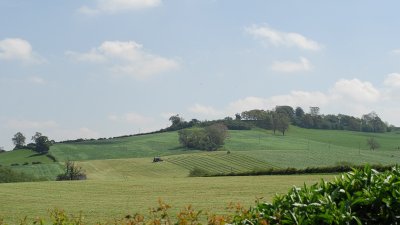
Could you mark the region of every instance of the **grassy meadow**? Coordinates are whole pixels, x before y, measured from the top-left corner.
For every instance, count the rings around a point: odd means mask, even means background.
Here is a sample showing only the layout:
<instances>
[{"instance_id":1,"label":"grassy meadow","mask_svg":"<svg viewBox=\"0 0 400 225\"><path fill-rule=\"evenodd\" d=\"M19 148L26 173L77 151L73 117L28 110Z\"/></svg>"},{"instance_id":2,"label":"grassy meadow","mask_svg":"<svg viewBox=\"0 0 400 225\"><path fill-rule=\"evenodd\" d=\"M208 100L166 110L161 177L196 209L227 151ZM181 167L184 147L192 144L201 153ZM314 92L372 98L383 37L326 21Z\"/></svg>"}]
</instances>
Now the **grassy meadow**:
<instances>
[{"instance_id":1,"label":"grassy meadow","mask_svg":"<svg viewBox=\"0 0 400 225\"><path fill-rule=\"evenodd\" d=\"M177 132L171 132L75 143L59 143L52 146L50 152L59 162L53 162L45 155L37 155L29 150L19 150L0 154L0 164L48 180L52 180L63 171L63 161L73 160L86 171L88 181L60 182L51 181L31 183L18 183L0 184L1 201L0 208L0 218L4 218L6 222L16 222L25 215L31 218L35 216L45 217L48 210L57 207L75 214L82 212L90 222L104 221L138 212L146 214L149 207L156 206L160 197L173 206L172 213L177 213L180 208L192 204L196 209L209 210L222 213L226 212L225 207L231 202L240 202L248 206L252 205L256 197L263 197L270 201L275 193L285 193L291 186L317 182L321 177L332 179L334 175L265 176L245 177L188 177L190 171L196 168L212 173L246 172L256 169L282 168L293 167L301 169L306 167L329 166L341 163L366 164L398 164L400 160L400 134L395 132L378 134L344 131L320 130L305 129L292 126L285 136L265 130L257 129L242 131L229 131L229 136L224 145L219 151L207 152L182 148L179 143ZM369 150L365 140L373 135L382 147L374 151ZM164 161L153 164L152 159L159 155ZM42 162L33 166L32 162ZM9 166L17 162L19 166Z\"/></svg>"},{"instance_id":2,"label":"grassy meadow","mask_svg":"<svg viewBox=\"0 0 400 225\"><path fill-rule=\"evenodd\" d=\"M16 223L25 216L33 220L37 215L46 219L49 209L62 208L67 212L77 215L80 211L86 217L85 221L92 223L109 221L115 218L120 218L132 213L139 212L147 216L149 207L156 207L158 199L161 198L173 207L170 212L173 217L181 209L190 204L196 209L218 213L226 213L228 204L240 202L247 207L253 205L256 198L264 197L269 202L276 193L285 193L293 185L301 186L304 182L309 184L317 182L321 177L332 179L333 175L299 175L297 176L266 176L244 177L211 177L207 178L173 177L164 178L144 177L138 177L123 179L51 182L18 183L0 184L0 191L1 195L0 216L7 222Z\"/></svg>"}]
</instances>

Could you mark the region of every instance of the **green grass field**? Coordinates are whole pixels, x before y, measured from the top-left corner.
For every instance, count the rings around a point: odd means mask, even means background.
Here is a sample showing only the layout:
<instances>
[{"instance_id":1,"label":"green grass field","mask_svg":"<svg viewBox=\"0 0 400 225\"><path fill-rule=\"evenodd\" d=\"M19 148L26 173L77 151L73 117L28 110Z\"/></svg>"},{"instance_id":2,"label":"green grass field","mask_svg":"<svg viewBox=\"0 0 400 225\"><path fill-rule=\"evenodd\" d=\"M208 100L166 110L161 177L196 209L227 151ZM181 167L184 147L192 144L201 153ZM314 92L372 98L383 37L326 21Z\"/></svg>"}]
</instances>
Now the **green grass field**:
<instances>
[{"instance_id":1,"label":"green grass field","mask_svg":"<svg viewBox=\"0 0 400 225\"><path fill-rule=\"evenodd\" d=\"M16 163L21 164L10 168L50 180L54 180L63 170L63 160L73 160L87 172L88 181L0 184L1 201L0 208L0 216L13 223L24 216L47 216L47 210L59 207L76 214L81 210L89 222L105 221L111 218L117 218L136 212L146 214L149 207L157 205L158 198L162 198L174 206L172 214L190 203L196 208L216 212L226 212L225 207L230 202L241 202L249 207L257 197L264 197L269 201L275 193L283 193L293 185L317 182L322 175L296 176L223 177L195 178L187 177L191 169L199 168L212 173L242 172L259 169L295 167L299 168L334 165L345 162L357 164L398 164L400 160L400 134L396 133L374 134L357 132L302 129L292 126L285 136L260 129L245 131L230 131L228 139L220 151L212 152L185 149L179 145L177 132L171 132L98 141L88 141L79 143L57 144L51 147L50 153L61 162L53 163L47 156L37 155L29 150L20 150L0 154L0 165L7 166ZM369 150L366 144L366 139L373 135L382 147L374 151ZM152 159L159 155L164 161L153 164ZM333 175L324 175L325 178L331 179ZM31 164L38 161L43 163L36 165ZM22 165L25 161L30 165Z\"/></svg>"},{"instance_id":2,"label":"green grass field","mask_svg":"<svg viewBox=\"0 0 400 225\"><path fill-rule=\"evenodd\" d=\"M308 175L306 176L266 176L244 177L212 177L208 178L170 177L165 178L131 177L124 179L76 181L72 182L45 182L0 184L1 201L0 208L0 216L8 223L16 223L25 216L33 220L36 216L47 217L48 209L60 208L76 215L81 211L85 217L85 221L92 223L110 221L114 218L119 218L138 212L147 216L149 207L156 207L158 199L162 198L165 202L173 206L170 212L172 216L185 206L191 204L195 209L220 213L226 213L226 207L231 202L239 202L248 207L254 204L256 198L264 197L269 202L276 193L285 193L293 185L301 186L304 182L309 184L317 182L321 177L332 179L333 175ZM102 177L98 175L98 179Z\"/></svg>"},{"instance_id":3,"label":"green grass field","mask_svg":"<svg viewBox=\"0 0 400 225\"><path fill-rule=\"evenodd\" d=\"M7 166L9 166L16 163L21 165L25 163L33 164L31 163L33 162L50 163L53 161L44 155L37 154L37 153L31 150L25 149L19 149L21 150L17 150L1 153L0 156L0 165Z\"/></svg>"},{"instance_id":4,"label":"green grass field","mask_svg":"<svg viewBox=\"0 0 400 225\"><path fill-rule=\"evenodd\" d=\"M181 148L178 141L178 136L176 132L168 132L164 133L146 135L103 140L99 141L88 141L79 143L57 144L51 147L50 153L60 161L73 160L73 161L82 160L112 159L125 158L136 158L160 156L180 154L186 152L185 149Z\"/></svg>"}]
</instances>

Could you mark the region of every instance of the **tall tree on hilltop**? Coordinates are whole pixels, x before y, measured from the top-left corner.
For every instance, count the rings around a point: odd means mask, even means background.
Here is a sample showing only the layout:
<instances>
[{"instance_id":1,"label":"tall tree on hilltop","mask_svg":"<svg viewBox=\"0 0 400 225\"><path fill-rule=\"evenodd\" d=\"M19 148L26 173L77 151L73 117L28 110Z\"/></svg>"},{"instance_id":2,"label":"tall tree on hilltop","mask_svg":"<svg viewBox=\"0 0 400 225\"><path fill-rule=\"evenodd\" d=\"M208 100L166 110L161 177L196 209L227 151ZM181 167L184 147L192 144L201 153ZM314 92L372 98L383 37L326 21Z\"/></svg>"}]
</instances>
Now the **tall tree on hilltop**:
<instances>
[{"instance_id":1,"label":"tall tree on hilltop","mask_svg":"<svg viewBox=\"0 0 400 225\"><path fill-rule=\"evenodd\" d=\"M26 140L25 136L20 132L17 132L12 139L13 143L14 143L15 147L14 149L18 149L23 147L25 144L25 140Z\"/></svg>"}]
</instances>

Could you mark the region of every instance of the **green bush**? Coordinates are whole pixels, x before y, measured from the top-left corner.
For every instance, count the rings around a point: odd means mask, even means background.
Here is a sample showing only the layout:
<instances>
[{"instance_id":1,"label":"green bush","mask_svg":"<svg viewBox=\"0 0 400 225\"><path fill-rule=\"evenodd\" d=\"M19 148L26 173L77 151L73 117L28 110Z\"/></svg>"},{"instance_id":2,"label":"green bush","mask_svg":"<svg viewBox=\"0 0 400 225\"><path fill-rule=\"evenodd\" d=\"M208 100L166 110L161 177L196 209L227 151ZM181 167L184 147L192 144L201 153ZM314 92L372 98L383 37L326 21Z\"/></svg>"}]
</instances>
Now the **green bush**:
<instances>
[{"instance_id":1,"label":"green bush","mask_svg":"<svg viewBox=\"0 0 400 225\"><path fill-rule=\"evenodd\" d=\"M6 167L0 167L0 183L8 183L19 182L23 182L40 181L37 178L24 173L18 172Z\"/></svg>"},{"instance_id":2,"label":"green bush","mask_svg":"<svg viewBox=\"0 0 400 225\"><path fill-rule=\"evenodd\" d=\"M225 140L227 136L227 128L224 124L220 123L216 123L211 125L204 128L199 128L183 129L178 132L179 136L179 142L185 147L195 149L199 149L203 150L212 151L216 150L223 145Z\"/></svg>"},{"instance_id":3,"label":"green bush","mask_svg":"<svg viewBox=\"0 0 400 225\"><path fill-rule=\"evenodd\" d=\"M400 224L400 168L396 166L391 171L379 172L367 166L362 170L357 170L341 175L331 182L321 181L321 182L308 187L305 184L303 188L293 187L288 194L275 197L272 203L260 203L246 213L237 214L234 218L234 223L239 224Z\"/></svg>"}]
</instances>

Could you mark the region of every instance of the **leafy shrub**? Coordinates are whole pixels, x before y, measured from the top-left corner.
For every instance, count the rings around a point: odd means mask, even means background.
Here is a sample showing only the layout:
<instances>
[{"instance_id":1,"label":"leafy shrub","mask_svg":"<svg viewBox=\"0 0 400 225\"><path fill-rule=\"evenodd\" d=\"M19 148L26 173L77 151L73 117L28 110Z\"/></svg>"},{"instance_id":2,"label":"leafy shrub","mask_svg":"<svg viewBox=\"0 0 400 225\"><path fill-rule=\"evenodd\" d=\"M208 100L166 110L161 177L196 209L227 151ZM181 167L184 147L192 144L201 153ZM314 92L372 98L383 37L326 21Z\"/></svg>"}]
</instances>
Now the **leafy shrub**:
<instances>
[{"instance_id":1,"label":"leafy shrub","mask_svg":"<svg viewBox=\"0 0 400 225\"><path fill-rule=\"evenodd\" d=\"M25 162L21 165L29 165L29 162Z\"/></svg>"},{"instance_id":2,"label":"leafy shrub","mask_svg":"<svg viewBox=\"0 0 400 225\"><path fill-rule=\"evenodd\" d=\"M321 182L308 187L305 184L303 188L293 187L288 194L275 197L272 203L258 203L256 207L250 209L249 213L245 214L236 215L234 223L239 224L396 224L400 223L400 168L396 166L392 170L381 173L367 166L364 170L357 170L341 175L331 182L321 181Z\"/></svg>"},{"instance_id":3,"label":"leafy shrub","mask_svg":"<svg viewBox=\"0 0 400 225\"><path fill-rule=\"evenodd\" d=\"M206 173L199 175L204 177L223 176L245 176L268 175L283 175L306 174L315 174L320 173L318 174L329 173L337 173L348 172L353 170L353 168L359 169L363 169L365 167L361 165L335 165L337 166L319 167L308 167L304 169L298 169L294 168L278 169L270 168L268 169L256 168L251 171L240 172L220 173L216 173L214 174L210 173ZM393 165L384 166L380 165L372 165L371 167L376 170L381 172L386 171L392 169Z\"/></svg>"},{"instance_id":4,"label":"leafy shrub","mask_svg":"<svg viewBox=\"0 0 400 225\"><path fill-rule=\"evenodd\" d=\"M0 167L0 183L22 182L39 181L39 179L30 175L24 174L26 173L17 172L6 167Z\"/></svg>"},{"instance_id":5,"label":"leafy shrub","mask_svg":"<svg viewBox=\"0 0 400 225\"><path fill-rule=\"evenodd\" d=\"M19 166L19 164L17 163L12 163L11 166Z\"/></svg>"},{"instance_id":6,"label":"leafy shrub","mask_svg":"<svg viewBox=\"0 0 400 225\"><path fill-rule=\"evenodd\" d=\"M224 142L227 136L227 128L223 123L218 123L202 128L196 128L180 130L178 133L179 135L179 142L184 146L188 148L200 149L210 151L216 150L217 149L224 144Z\"/></svg>"},{"instance_id":7,"label":"leafy shrub","mask_svg":"<svg viewBox=\"0 0 400 225\"><path fill-rule=\"evenodd\" d=\"M70 180L86 180L86 175L84 171L83 171L81 167L75 165L74 162L68 161L65 164L65 172L61 174L58 175L56 179L57 181Z\"/></svg>"},{"instance_id":8,"label":"leafy shrub","mask_svg":"<svg viewBox=\"0 0 400 225\"><path fill-rule=\"evenodd\" d=\"M38 164L42 164L42 162L36 161L31 163L33 164L32 165Z\"/></svg>"}]
</instances>

